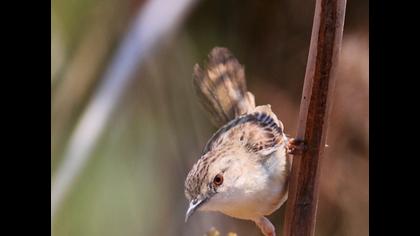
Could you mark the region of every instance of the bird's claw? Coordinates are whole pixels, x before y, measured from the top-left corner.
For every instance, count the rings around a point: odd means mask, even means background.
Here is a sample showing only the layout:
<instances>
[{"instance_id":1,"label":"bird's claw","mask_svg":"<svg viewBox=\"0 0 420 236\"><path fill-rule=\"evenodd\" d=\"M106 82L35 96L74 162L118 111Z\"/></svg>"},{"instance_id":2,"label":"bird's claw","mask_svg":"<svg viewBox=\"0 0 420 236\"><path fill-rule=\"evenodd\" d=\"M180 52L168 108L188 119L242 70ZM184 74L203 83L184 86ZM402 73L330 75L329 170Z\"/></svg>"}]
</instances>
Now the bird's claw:
<instances>
[{"instance_id":1,"label":"bird's claw","mask_svg":"<svg viewBox=\"0 0 420 236\"><path fill-rule=\"evenodd\" d=\"M264 236L276 236L275 229L274 225L266 218L264 217L262 217L254 221L260 229Z\"/></svg>"},{"instance_id":2,"label":"bird's claw","mask_svg":"<svg viewBox=\"0 0 420 236\"><path fill-rule=\"evenodd\" d=\"M290 138L286 146L287 152L288 154L295 155L299 155L303 153L306 149L307 148L305 143L304 140L297 139L293 138Z\"/></svg>"}]
</instances>

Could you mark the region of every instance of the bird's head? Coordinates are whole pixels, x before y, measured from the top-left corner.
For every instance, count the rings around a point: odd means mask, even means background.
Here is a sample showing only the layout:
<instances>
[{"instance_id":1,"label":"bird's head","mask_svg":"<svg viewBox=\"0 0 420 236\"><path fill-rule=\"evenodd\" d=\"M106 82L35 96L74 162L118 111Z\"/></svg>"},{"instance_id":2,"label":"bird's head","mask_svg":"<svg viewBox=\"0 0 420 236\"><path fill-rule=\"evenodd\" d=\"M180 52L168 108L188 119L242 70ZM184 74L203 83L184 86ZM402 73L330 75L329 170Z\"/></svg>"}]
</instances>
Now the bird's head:
<instances>
[{"instance_id":1,"label":"bird's head","mask_svg":"<svg viewBox=\"0 0 420 236\"><path fill-rule=\"evenodd\" d=\"M185 194L190 203L186 215L186 221L196 210L217 211L222 211L236 200L236 194L241 182L244 182L244 171L246 168L246 164L241 161L241 155L246 155L245 153L241 153L240 149L238 150L234 150L222 152L210 152L198 160L189 173L185 182Z\"/></svg>"}]
</instances>

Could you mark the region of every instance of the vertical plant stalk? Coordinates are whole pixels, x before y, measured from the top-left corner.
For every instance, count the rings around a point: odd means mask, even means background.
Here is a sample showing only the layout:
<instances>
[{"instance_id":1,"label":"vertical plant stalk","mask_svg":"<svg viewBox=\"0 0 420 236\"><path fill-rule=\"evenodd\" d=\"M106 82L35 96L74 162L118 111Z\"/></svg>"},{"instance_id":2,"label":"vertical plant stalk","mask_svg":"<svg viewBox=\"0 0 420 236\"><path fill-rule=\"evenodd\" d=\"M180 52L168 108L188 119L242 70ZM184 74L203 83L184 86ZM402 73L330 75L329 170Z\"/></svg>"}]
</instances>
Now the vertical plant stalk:
<instances>
[{"instance_id":1,"label":"vertical plant stalk","mask_svg":"<svg viewBox=\"0 0 420 236\"><path fill-rule=\"evenodd\" d=\"M288 236L313 236L315 231L316 215L318 199L319 176L325 144L325 139L327 131L328 119L335 82L343 31L345 12L346 0L316 0L314 19L307 65L302 96L301 101L298 125L297 138L305 140L307 148L299 155L294 156L289 188L289 194L286 208L285 221L285 225L283 231L283 235Z\"/></svg>"}]
</instances>

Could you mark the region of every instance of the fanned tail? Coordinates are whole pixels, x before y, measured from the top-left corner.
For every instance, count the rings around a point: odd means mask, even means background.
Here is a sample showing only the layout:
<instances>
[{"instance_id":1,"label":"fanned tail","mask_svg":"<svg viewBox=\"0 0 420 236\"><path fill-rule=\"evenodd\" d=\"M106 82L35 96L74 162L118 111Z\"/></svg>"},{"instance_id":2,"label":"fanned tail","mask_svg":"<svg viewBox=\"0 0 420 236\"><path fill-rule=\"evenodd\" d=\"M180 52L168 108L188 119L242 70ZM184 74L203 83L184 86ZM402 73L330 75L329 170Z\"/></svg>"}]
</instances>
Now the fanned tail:
<instances>
[{"instance_id":1,"label":"fanned tail","mask_svg":"<svg viewBox=\"0 0 420 236\"><path fill-rule=\"evenodd\" d=\"M243 66L239 64L238 60L234 57L228 49L219 47L214 47L209 55L207 64L203 71L197 63L194 67L193 74L193 82L196 92L204 107L210 114L212 121L218 128L238 116L249 113L255 109L255 102L253 94L247 91L246 84L245 75Z\"/></svg>"}]
</instances>

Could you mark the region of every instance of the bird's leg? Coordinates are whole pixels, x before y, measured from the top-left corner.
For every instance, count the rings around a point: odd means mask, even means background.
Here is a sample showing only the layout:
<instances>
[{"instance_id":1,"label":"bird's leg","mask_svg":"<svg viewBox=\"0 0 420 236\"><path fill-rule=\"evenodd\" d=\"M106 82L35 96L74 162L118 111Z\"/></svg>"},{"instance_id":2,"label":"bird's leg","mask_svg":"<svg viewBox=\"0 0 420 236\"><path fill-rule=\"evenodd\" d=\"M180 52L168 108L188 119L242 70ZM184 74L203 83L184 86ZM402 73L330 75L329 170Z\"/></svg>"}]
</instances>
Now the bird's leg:
<instances>
[{"instance_id":1,"label":"bird's leg","mask_svg":"<svg viewBox=\"0 0 420 236\"><path fill-rule=\"evenodd\" d=\"M260 229L264 235L265 236L274 236L276 235L275 230L275 228L271 222L265 217L261 217L253 221L256 223L256 224Z\"/></svg>"},{"instance_id":2,"label":"bird's leg","mask_svg":"<svg viewBox=\"0 0 420 236\"><path fill-rule=\"evenodd\" d=\"M306 148L305 142L303 140L292 138L291 137L288 141L287 146L286 144L287 152L288 154L297 155L302 154L302 153Z\"/></svg>"}]
</instances>

